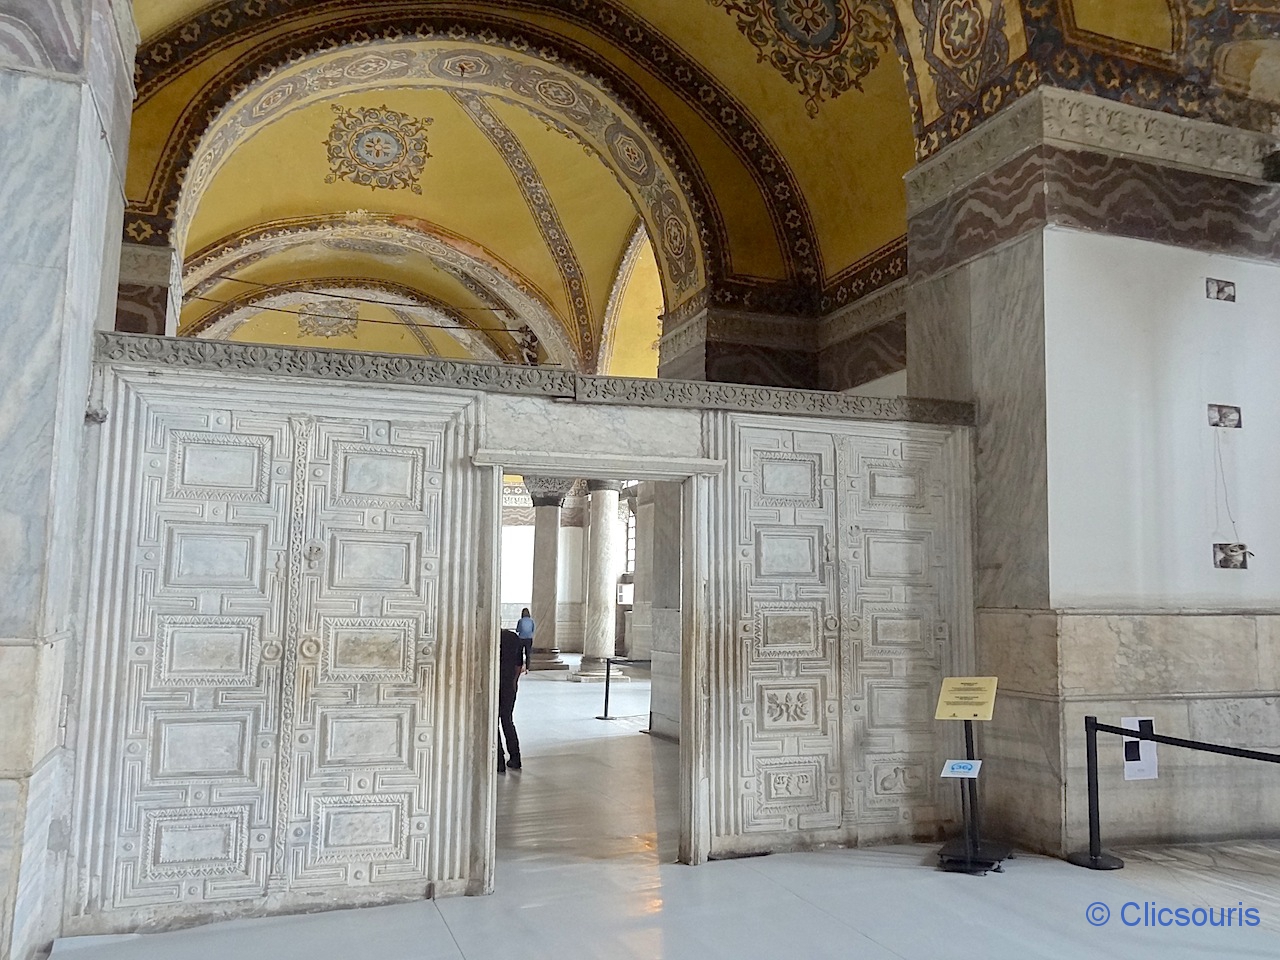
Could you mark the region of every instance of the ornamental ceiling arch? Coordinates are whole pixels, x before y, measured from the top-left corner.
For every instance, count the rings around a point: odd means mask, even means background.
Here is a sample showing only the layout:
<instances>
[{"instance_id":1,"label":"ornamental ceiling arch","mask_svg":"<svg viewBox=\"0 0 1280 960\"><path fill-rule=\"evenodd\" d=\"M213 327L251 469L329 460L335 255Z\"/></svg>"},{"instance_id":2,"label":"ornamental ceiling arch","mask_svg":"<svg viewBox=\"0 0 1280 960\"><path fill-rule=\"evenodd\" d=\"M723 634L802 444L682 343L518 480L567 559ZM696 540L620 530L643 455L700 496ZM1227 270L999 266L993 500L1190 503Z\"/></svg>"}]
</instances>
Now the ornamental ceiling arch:
<instances>
[{"instance_id":1,"label":"ornamental ceiling arch","mask_svg":"<svg viewBox=\"0 0 1280 960\"><path fill-rule=\"evenodd\" d=\"M308 333L327 337L327 347L369 349L359 339L371 326L387 322L376 314L384 313L408 331L426 356L441 356L440 335L456 342L459 348L452 358L516 364L522 359L509 342L496 341L478 327L471 318L450 305L398 284L375 282L355 282L340 278L297 281L251 290L217 310L198 329L187 332L202 339L221 340L242 339L261 341L264 335L242 336L265 314L279 313L297 319L289 321ZM343 319L352 318L351 324L333 325L333 329L308 330L306 320L312 312L324 317L327 306L343 308L332 312Z\"/></svg>"},{"instance_id":2,"label":"ornamental ceiling arch","mask_svg":"<svg viewBox=\"0 0 1280 960\"><path fill-rule=\"evenodd\" d=\"M412 295L424 303L452 306L450 312L487 339L502 358L515 363L520 355L512 330L527 322L541 344L543 361L590 373L592 364L579 357L564 328L543 295L512 267L425 222L360 212L350 215L306 218L271 223L219 241L189 259L182 284L187 302L179 335L197 335L220 319L224 310L244 307L246 295L287 286L272 262L281 259L290 273L300 273L298 251L306 251L316 279L306 278L301 283L335 284L334 271L349 263L353 253L391 264L399 269L362 282ZM363 272L374 274L376 266L362 265ZM449 281L442 288L437 277Z\"/></svg>"}]
</instances>

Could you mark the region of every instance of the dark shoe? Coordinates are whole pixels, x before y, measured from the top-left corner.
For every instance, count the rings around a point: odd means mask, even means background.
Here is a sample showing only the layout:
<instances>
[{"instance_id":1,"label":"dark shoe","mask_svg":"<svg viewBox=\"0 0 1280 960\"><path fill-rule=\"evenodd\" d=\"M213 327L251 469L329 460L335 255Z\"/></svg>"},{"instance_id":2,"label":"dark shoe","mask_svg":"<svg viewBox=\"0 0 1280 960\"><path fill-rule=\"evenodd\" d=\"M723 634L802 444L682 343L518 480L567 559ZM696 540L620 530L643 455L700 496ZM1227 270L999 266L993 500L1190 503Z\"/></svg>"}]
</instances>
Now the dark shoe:
<instances>
[{"instance_id":1,"label":"dark shoe","mask_svg":"<svg viewBox=\"0 0 1280 960\"><path fill-rule=\"evenodd\" d=\"M519 770L522 768L522 763L518 760L511 760L506 764L510 769Z\"/></svg>"},{"instance_id":2,"label":"dark shoe","mask_svg":"<svg viewBox=\"0 0 1280 960\"><path fill-rule=\"evenodd\" d=\"M500 764L497 769L498 774L505 774L507 770L507 766L504 764Z\"/></svg>"}]
</instances>

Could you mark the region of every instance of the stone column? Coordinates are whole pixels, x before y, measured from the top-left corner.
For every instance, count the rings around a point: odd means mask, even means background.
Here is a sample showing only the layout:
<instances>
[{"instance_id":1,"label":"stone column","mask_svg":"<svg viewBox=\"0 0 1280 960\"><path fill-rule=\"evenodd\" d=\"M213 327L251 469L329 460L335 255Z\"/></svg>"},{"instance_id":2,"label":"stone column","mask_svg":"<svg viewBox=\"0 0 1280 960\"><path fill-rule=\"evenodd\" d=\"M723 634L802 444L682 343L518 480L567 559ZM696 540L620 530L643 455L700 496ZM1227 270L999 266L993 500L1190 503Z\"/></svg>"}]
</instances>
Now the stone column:
<instances>
[{"instance_id":1,"label":"stone column","mask_svg":"<svg viewBox=\"0 0 1280 960\"><path fill-rule=\"evenodd\" d=\"M589 480L587 572L586 623L583 655L580 668L573 678L580 680L603 680L606 666L603 660L613 656L616 636L617 542L617 517L621 483L616 481Z\"/></svg>"},{"instance_id":2,"label":"stone column","mask_svg":"<svg viewBox=\"0 0 1280 960\"><path fill-rule=\"evenodd\" d=\"M1086 845L1085 714L1116 724L1125 716L1153 716L1159 733L1262 749L1273 748L1280 649L1280 578L1214 568L1214 542L1221 540L1280 544L1280 518L1271 484L1280 463L1261 433L1211 427L1208 404L1252 404L1259 413L1276 409L1280 338L1268 311L1280 295L1280 186L1263 182L1263 158L1277 149L1273 138L1044 86L1022 98L912 171L907 178L911 259L907 351L909 394L976 402L976 627L978 672L1001 678L995 719L982 730L987 829L1055 855ZM1229 771L1210 755L1160 749L1161 780L1135 788L1122 780L1119 744L1111 739L1101 745L1103 836L1111 843L1258 834L1280 818L1280 793L1260 786L1266 774L1243 762ZM1227 522L1226 495L1240 522L1238 533Z\"/></svg>"},{"instance_id":3,"label":"stone column","mask_svg":"<svg viewBox=\"0 0 1280 960\"><path fill-rule=\"evenodd\" d=\"M535 623L534 648L532 662L532 670L568 670L568 665L561 659L556 639L559 601L558 590L558 576L561 511L565 497L572 487L574 481L559 478L527 477L523 481L534 504L535 522L531 612Z\"/></svg>"},{"instance_id":4,"label":"stone column","mask_svg":"<svg viewBox=\"0 0 1280 960\"><path fill-rule=\"evenodd\" d=\"M651 656L653 623L652 619L653 593L654 488L654 483L641 483L638 488L635 511L635 558L632 612L627 639L627 656L636 659L647 659Z\"/></svg>"},{"instance_id":5,"label":"stone column","mask_svg":"<svg viewBox=\"0 0 1280 960\"><path fill-rule=\"evenodd\" d=\"M0 193L0 401L0 621L0 957L26 960L60 933L71 818L73 735L68 732L68 713L74 715L76 656L83 631L78 599L88 572L80 563L80 470L93 412L88 410L94 328L112 329L124 201L123 186L133 94L132 67L137 40L128 0L72 0L56 4L6 4L6 35L23 41L0 44L0 166L6 182Z\"/></svg>"}]
</instances>

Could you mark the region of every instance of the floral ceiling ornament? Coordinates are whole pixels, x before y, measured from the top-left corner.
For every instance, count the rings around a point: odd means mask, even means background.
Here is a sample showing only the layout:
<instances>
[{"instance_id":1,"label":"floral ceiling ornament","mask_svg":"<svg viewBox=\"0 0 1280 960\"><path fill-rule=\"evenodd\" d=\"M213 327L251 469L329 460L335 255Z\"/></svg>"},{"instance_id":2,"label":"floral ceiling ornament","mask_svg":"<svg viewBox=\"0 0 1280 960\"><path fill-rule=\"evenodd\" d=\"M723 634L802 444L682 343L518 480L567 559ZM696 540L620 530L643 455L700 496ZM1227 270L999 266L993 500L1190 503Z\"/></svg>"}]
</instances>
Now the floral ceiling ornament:
<instances>
[{"instance_id":1,"label":"floral ceiling ornament","mask_svg":"<svg viewBox=\"0 0 1280 960\"><path fill-rule=\"evenodd\" d=\"M737 27L757 49L759 61L767 61L805 94L807 112L816 117L821 103L853 89L861 89L863 79L879 64L882 53L893 50L895 19L887 4L874 0L708 0L737 17Z\"/></svg>"},{"instance_id":2,"label":"floral ceiling ornament","mask_svg":"<svg viewBox=\"0 0 1280 960\"><path fill-rule=\"evenodd\" d=\"M325 179L328 184L343 180L375 189L409 189L418 194L422 193L420 180L427 159L431 156L427 149L427 127L433 122L431 118L417 119L382 106L351 109L333 104L336 118L326 143L331 172Z\"/></svg>"},{"instance_id":3,"label":"floral ceiling ornament","mask_svg":"<svg viewBox=\"0 0 1280 960\"><path fill-rule=\"evenodd\" d=\"M298 323L300 336L337 337L355 334L358 326L358 311L356 305L347 301L333 300L307 302L298 308Z\"/></svg>"}]
</instances>

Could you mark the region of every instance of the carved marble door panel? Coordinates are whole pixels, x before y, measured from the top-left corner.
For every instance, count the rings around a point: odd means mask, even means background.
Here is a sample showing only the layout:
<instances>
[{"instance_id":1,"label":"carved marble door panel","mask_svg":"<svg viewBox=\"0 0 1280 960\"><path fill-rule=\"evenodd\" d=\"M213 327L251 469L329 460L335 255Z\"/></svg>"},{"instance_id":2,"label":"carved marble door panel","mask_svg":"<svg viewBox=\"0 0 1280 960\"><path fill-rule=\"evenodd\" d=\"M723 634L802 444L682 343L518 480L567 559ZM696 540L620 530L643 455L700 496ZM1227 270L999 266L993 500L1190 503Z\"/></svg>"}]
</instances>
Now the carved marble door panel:
<instances>
[{"instance_id":1,"label":"carved marble door panel","mask_svg":"<svg viewBox=\"0 0 1280 960\"><path fill-rule=\"evenodd\" d=\"M947 503L945 437L910 439L884 432L837 438L839 490L842 647L846 650L841 678L843 715L850 762L846 770L847 817L858 824L861 837L868 840L910 837L914 822L935 825L948 817L948 806L941 798L939 777L945 732L933 719L939 683L951 662L949 621L957 615L951 585L960 565L954 522Z\"/></svg>"},{"instance_id":2,"label":"carved marble door panel","mask_svg":"<svg viewBox=\"0 0 1280 960\"><path fill-rule=\"evenodd\" d=\"M276 844L279 867L292 888L409 884L420 895L425 892L433 677L444 428L379 421L299 421L295 496L289 632L297 638L287 668L281 708L286 752L276 821L283 825Z\"/></svg>"},{"instance_id":3,"label":"carved marble door panel","mask_svg":"<svg viewBox=\"0 0 1280 960\"><path fill-rule=\"evenodd\" d=\"M225 409L141 407L124 442L133 445L106 492L97 538L118 572L105 592L98 659L89 675L98 689L89 718L93 775L81 777L91 849L81 897L89 910L123 911L263 896L268 886L278 771L280 669L285 640L285 557L288 550L287 504L291 478L292 433L287 418Z\"/></svg>"},{"instance_id":4,"label":"carved marble door panel","mask_svg":"<svg viewBox=\"0 0 1280 960\"><path fill-rule=\"evenodd\" d=\"M83 701L79 817L81 891L75 909L123 930L151 920L235 913L234 900L266 907L301 903L322 889L336 901L363 902L425 895L430 885L434 669L439 594L444 451L452 414L403 421L290 414L289 405L241 401L243 407L279 406L280 412L208 407L208 397L171 390L145 399L131 389L121 392L103 460L94 577L97 606Z\"/></svg>"},{"instance_id":5,"label":"carved marble door panel","mask_svg":"<svg viewBox=\"0 0 1280 960\"><path fill-rule=\"evenodd\" d=\"M733 468L735 488L736 580L743 652L739 688L737 753L741 771L741 827L745 834L839 829L842 823L838 616L836 456L830 435L744 425L737 430Z\"/></svg>"}]
</instances>

